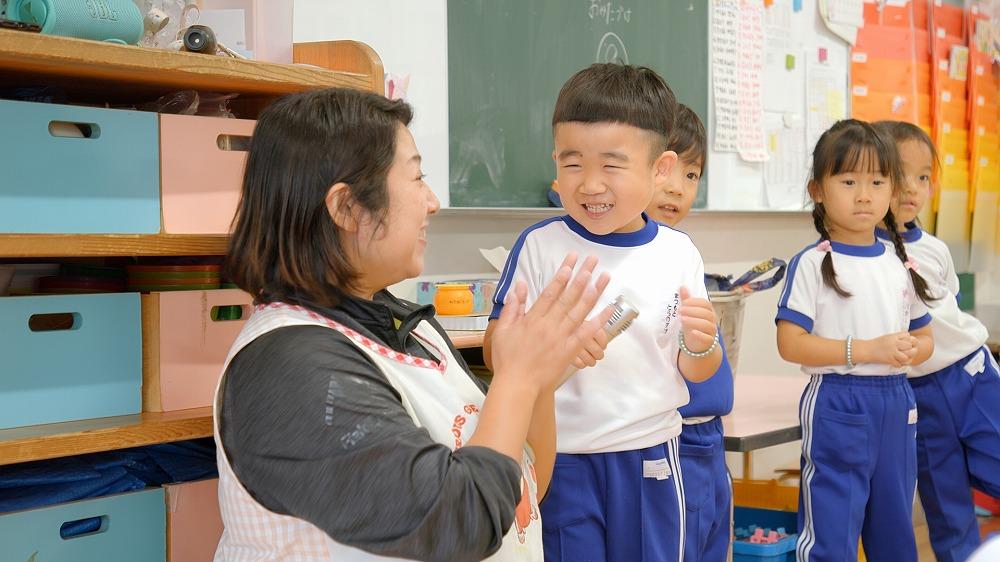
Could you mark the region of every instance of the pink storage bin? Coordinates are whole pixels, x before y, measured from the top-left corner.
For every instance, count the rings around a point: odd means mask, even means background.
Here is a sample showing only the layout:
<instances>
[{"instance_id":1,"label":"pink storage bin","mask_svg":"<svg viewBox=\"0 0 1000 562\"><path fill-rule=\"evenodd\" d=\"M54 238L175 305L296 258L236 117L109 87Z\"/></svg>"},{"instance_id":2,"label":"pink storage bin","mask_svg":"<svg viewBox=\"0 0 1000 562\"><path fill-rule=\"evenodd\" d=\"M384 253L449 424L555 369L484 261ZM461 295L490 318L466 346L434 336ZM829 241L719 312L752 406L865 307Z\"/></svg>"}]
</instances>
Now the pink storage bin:
<instances>
[{"instance_id":1,"label":"pink storage bin","mask_svg":"<svg viewBox=\"0 0 1000 562\"><path fill-rule=\"evenodd\" d=\"M164 486L167 508L167 562L212 562L223 531L217 493L218 487L218 478Z\"/></svg>"},{"instance_id":2,"label":"pink storage bin","mask_svg":"<svg viewBox=\"0 0 1000 562\"><path fill-rule=\"evenodd\" d=\"M160 115L161 199L164 232L174 234L228 234L238 204L248 146L256 121L250 120L180 115Z\"/></svg>"},{"instance_id":3,"label":"pink storage bin","mask_svg":"<svg viewBox=\"0 0 1000 562\"><path fill-rule=\"evenodd\" d=\"M142 295L143 399L143 410L156 412L182 410L210 406L229 349L252 312L250 295L238 289L156 292ZM216 320L218 307L230 307L241 307L242 317L232 320Z\"/></svg>"}]
</instances>

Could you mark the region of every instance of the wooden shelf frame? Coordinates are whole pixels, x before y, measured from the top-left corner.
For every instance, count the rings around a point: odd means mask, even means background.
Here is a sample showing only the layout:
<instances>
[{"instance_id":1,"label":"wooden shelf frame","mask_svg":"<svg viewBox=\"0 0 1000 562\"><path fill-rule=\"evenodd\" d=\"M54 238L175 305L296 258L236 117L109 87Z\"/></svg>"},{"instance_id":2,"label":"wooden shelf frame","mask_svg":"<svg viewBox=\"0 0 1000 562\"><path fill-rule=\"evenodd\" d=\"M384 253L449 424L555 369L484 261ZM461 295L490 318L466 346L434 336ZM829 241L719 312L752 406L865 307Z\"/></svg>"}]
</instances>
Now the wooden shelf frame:
<instances>
[{"instance_id":1,"label":"wooden shelf frame","mask_svg":"<svg viewBox=\"0 0 1000 562\"><path fill-rule=\"evenodd\" d=\"M212 408L206 407L180 411L159 413L147 412L139 414L24 427L0 430L0 465L4 465L170 442L213 436Z\"/></svg>"},{"instance_id":2,"label":"wooden shelf frame","mask_svg":"<svg viewBox=\"0 0 1000 562\"><path fill-rule=\"evenodd\" d=\"M0 85L54 84L66 89L69 94L94 99L113 93L119 99L151 99L169 92L186 89L240 94L237 101L254 114L280 96L299 91L338 86L384 93L383 65L377 54L365 44L354 41L330 41L295 44L294 52L295 65L284 65L157 49L152 49L0 29ZM196 256L225 254L228 241L225 235L178 235L161 233L148 235L101 234L0 234L0 258L38 258L128 256Z\"/></svg>"},{"instance_id":3,"label":"wooden shelf frame","mask_svg":"<svg viewBox=\"0 0 1000 562\"><path fill-rule=\"evenodd\" d=\"M24 427L0 430L0 465L19 463L91 453L213 436L212 411L211 406L174 412L144 412L140 414ZM457 349L482 347L484 332L448 332Z\"/></svg>"},{"instance_id":4,"label":"wooden shelf frame","mask_svg":"<svg viewBox=\"0 0 1000 562\"><path fill-rule=\"evenodd\" d=\"M138 256L203 256L222 255L226 253L229 238L225 235L181 235L159 234L154 235L92 234L85 235L75 234L0 234L0 258L50 258L73 257Z\"/></svg>"},{"instance_id":5,"label":"wooden shelf frame","mask_svg":"<svg viewBox=\"0 0 1000 562\"><path fill-rule=\"evenodd\" d=\"M365 44L353 41L332 41L294 45L294 65L284 65L181 52L137 47L0 29L0 87L53 86L62 89L73 103L126 104L152 100L167 93L188 89L211 92L240 94L234 105L251 117L283 94L328 87L344 87L384 93L384 70L379 56ZM0 465L11 464L212 436L213 432L211 407L172 412L144 412L140 414L0 430ZM0 259L82 257L223 255L229 242L226 235L24 234L0 234Z\"/></svg>"},{"instance_id":6,"label":"wooden shelf frame","mask_svg":"<svg viewBox=\"0 0 1000 562\"><path fill-rule=\"evenodd\" d=\"M187 410L168 412L144 412L139 414L24 427L0 430L0 465L19 463L170 442L213 436L212 411L211 406ZM469 348L482 346L484 332L452 332L448 333L457 348Z\"/></svg>"},{"instance_id":7,"label":"wooden shelf frame","mask_svg":"<svg viewBox=\"0 0 1000 562\"><path fill-rule=\"evenodd\" d=\"M292 92L335 86L372 90L375 76L382 81L381 62L373 51L359 42L324 42L308 51L314 56L329 51L339 56L327 55L325 60L297 58L296 62L317 66L285 65L184 52L123 45L0 29L0 72L9 81L12 77L22 82L38 79L63 86L107 90L110 85L141 93L158 91L165 92L189 89L225 93L235 92L243 96L272 98ZM347 72L322 67L323 61L339 61L348 66Z\"/></svg>"}]
</instances>

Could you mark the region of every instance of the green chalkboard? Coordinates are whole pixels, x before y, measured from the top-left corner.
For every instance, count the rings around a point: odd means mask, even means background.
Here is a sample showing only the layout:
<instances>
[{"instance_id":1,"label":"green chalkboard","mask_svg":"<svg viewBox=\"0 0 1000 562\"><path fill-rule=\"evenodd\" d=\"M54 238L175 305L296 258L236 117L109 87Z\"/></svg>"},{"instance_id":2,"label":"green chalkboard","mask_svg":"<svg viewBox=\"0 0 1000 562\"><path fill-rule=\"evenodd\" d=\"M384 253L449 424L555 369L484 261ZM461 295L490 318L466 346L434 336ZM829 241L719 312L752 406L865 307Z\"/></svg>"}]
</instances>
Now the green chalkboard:
<instances>
[{"instance_id":1,"label":"green chalkboard","mask_svg":"<svg viewBox=\"0 0 1000 562\"><path fill-rule=\"evenodd\" d=\"M574 72L594 62L618 61L651 67L667 79L679 100L693 108L704 120L707 114L708 64L708 3L703 0L624 0L612 2L589 0L448 0L449 133L450 141L450 202L454 207L547 207L546 191L556 173L552 160L551 116L559 89ZM705 203L705 182L699 192L700 207Z\"/></svg>"}]
</instances>

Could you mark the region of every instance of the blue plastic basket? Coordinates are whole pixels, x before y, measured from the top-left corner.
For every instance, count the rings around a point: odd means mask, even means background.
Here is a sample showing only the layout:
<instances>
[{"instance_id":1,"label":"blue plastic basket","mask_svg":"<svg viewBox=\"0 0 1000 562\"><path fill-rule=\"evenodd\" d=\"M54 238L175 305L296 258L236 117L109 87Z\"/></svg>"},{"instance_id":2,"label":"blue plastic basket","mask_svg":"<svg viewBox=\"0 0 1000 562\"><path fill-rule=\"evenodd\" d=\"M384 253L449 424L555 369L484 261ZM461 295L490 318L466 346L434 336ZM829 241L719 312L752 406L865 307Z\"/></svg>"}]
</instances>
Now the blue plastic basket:
<instances>
[{"instance_id":1,"label":"blue plastic basket","mask_svg":"<svg viewBox=\"0 0 1000 562\"><path fill-rule=\"evenodd\" d=\"M739 540L733 542L733 562L795 562L795 549L798 534L791 534L775 543L769 544L756 544Z\"/></svg>"}]
</instances>

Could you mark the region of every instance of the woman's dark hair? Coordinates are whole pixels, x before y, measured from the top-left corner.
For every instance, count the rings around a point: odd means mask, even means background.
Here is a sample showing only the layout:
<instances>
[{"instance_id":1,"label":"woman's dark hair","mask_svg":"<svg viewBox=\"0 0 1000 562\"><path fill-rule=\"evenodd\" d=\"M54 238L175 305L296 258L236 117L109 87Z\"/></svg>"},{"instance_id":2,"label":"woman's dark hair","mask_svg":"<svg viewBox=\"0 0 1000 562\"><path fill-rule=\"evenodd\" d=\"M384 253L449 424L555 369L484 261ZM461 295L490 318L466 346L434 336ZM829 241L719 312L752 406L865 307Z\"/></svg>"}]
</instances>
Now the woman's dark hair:
<instances>
[{"instance_id":1,"label":"woman's dark hair","mask_svg":"<svg viewBox=\"0 0 1000 562\"><path fill-rule=\"evenodd\" d=\"M332 88L284 96L262 112L253 133L247 158L240 202L233 223L225 269L231 280L261 303L303 298L322 306L334 306L359 277L346 256L343 237L326 205L327 192L337 183L347 183L350 192L343 206L363 210L378 223L383 222L388 204L386 177L395 155L398 128L409 124L413 112L408 104L358 90Z\"/></svg>"},{"instance_id":2,"label":"woman's dark hair","mask_svg":"<svg viewBox=\"0 0 1000 562\"><path fill-rule=\"evenodd\" d=\"M860 170L879 173L889 178L894 191L899 190L905 181L897 148L891 136L878 130L869 123L857 120L840 120L821 135L814 150L810 183L818 190L825 178L842 173ZM904 243L898 230L892 212L889 208L883 220L891 237L896 255L905 266L908 261ZM845 299L852 295L837 283L831 252L824 256L821 268L824 283ZM812 214L814 225L822 240L830 240L823 203L816 202ZM912 269L908 269L915 291L924 302L932 300L926 281Z\"/></svg>"}]
</instances>

